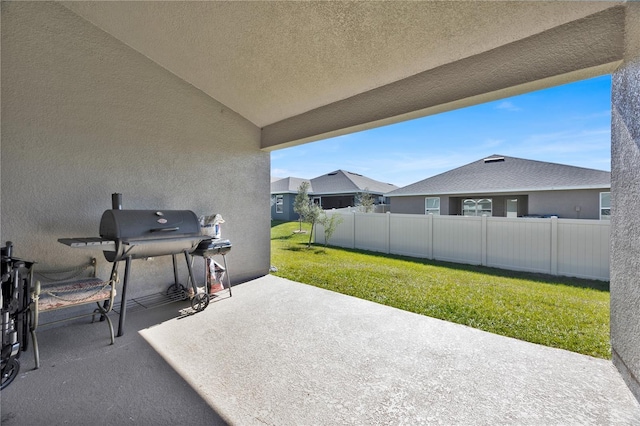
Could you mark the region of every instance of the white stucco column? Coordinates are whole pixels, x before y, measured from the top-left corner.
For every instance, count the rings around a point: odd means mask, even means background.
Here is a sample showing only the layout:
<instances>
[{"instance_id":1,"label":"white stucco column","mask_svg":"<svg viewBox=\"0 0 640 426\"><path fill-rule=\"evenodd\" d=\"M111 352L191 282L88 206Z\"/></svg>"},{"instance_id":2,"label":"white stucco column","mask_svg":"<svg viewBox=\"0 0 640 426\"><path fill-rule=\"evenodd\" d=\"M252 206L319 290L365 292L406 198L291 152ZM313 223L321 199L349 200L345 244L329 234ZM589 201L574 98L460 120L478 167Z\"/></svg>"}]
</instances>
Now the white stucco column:
<instances>
[{"instance_id":1,"label":"white stucco column","mask_svg":"<svg viewBox=\"0 0 640 426\"><path fill-rule=\"evenodd\" d=\"M629 3L627 7L625 34L625 53L623 65L612 75L612 196L611 305L611 338L614 363L635 395L640 401L640 141L640 3Z\"/></svg>"}]
</instances>

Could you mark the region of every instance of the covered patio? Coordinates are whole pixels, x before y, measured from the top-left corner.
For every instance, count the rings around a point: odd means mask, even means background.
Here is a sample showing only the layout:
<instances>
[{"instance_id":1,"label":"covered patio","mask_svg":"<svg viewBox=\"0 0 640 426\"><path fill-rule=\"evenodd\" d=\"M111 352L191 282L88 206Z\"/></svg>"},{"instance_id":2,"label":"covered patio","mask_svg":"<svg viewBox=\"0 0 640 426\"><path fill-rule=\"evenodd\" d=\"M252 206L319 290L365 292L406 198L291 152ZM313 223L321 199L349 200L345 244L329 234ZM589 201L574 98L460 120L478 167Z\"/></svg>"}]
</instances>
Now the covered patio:
<instances>
[{"instance_id":1,"label":"covered patio","mask_svg":"<svg viewBox=\"0 0 640 426\"><path fill-rule=\"evenodd\" d=\"M415 413L421 420L429 407L436 407L444 423L500 413L509 417L518 397L523 413L548 412L551 420L568 408L638 420L619 385L621 380L640 399L640 285L640 217L637 213L640 171L640 3L623 1L289 2L1 2L1 241L14 241L15 255L49 267L67 267L83 263L95 253L62 246L57 239L97 235L100 215L110 207L110 193L123 193L123 209L190 209L198 215L221 214L226 221L221 234L234 244L229 260L233 283L243 283L234 299L212 305L204 314L173 321L174 307L139 315L139 330L118 338L114 347L95 347L90 326L65 325L42 335L43 369L25 374L2 398L3 418L35 414L34 398L46 420L74 415L57 398L82 409L73 420L111 421L85 411L92 403L124 420L137 417L135 411L187 416L178 410L181 401L197 401L192 411L206 417L214 411L231 422L298 422L281 414L349 412L335 421L348 421L358 406L346 406L328 394L349 390L371 400L361 407L364 416L380 412L379 423L393 413ZM413 327L395 335L396 328L359 329L359 315L339 319L353 308L340 297L323 307L305 305L307 294L270 281L269 224L270 151L476 104L608 73L612 73L612 108L611 333L614 371L609 362L589 360L580 376L548 390L547 351L514 341L506 352L491 349L495 338L446 324L432 330L453 329L453 334L412 336L428 326ZM163 291L172 279L170 256L135 260L127 296L137 298ZM289 380L278 367L287 353L297 356L285 372L301 375L300 384L311 381L303 374L312 369L327 399L304 401L305 386L286 390L297 398L291 406L265 405L262 396L272 381L285 388ZM213 363L185 338L165 347L184 323L207 339L230 343ZM262 411L239 418L240 409L208 404L219 395L207 395L200 384L201 374L209 381L226 374L215 390L238 407L253 399ZM387 348L399 364L389 377L378 371L378 346L385 348L382 337L404 339ZM427 400L418 399L424 389L417 387L405 396L402 380L442 387ZM275 297L273 322L253 323L253 315L265 315L263 300ZM520 390L506 392L501 382L503 373L512 375ZM110 263L98 255L98 276L109 276ZM252 362L240 363L247 355L260 356L261 368L252 374ZM572 372L573 353L569 362L558 364L557 375ZM273 333L284 337L307 332L296 340L267 340ZM320 324L317 342L304 321ZM324 320L326 309L336 316L334 329ZM349 353L350 342L360 341L363 352ZM61 387L66 380L87 380L85 385ZM437 346L411 347L412 337ZM60 383L54 376L35 381L64 367ZM584 411L568 411L577 418L595 419ZM237 385L242 374L260 382ZM461 373L429 380L447 369ZM481 337L468 347L466 332ZM374 387L380 373L386 392ZM322 371L327 356L333 359L330 370ZM374 388L340 386L361 382ZM115 381L97 367L119 375ZM414 317L397 313L405 324ZM529 410L529 394L538 395ZM213 315L204 327L196 322ZM512 354L494 365L503 352ZM581 396L573 402L569 389ZM499 394L508 400L501 409ZM49 378L58 385L47 389Z\"/></svg>"},{"instance_id":2,"label":"covered patio","mask_svg":"<svg viewBox=\"0 0 640 426\"><path fill-rule=\"evenodd\" d=\"M530 425L634 425L640 423L640 407L611 362L520 341L392 308L272 276L267 276L235 286L232 298L222 298L195 315L181 315L189 305L177 303L158 308L133 311L129 316L127 333L110 346L103 325L78 322L41 333L41 369L32 371L33 361L30 351L23 354L24 371L2 395L2 425L70 424L125 424L344 425L401 424L486 425L507 424Z\"/></svg>"}]
</instances>

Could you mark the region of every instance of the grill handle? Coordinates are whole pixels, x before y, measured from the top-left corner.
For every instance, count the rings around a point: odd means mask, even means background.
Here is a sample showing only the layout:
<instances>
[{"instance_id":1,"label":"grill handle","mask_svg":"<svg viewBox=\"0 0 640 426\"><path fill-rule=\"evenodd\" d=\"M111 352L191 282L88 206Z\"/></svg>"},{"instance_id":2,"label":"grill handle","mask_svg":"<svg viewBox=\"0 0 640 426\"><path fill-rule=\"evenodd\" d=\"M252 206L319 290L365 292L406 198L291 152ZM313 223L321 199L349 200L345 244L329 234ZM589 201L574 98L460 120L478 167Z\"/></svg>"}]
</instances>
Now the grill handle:
<instances>
[{"instance_id":1,"label":"grill handle","mask_svg":"<svg viewBox=\"0 0 640 426\"><path fill-rule=\"evenodd\" d=\"M150 229L150 232L169 232L178 231L179 229L179 227L171 227L167 228L156 228Z\"/></svg>"}]
</instances>

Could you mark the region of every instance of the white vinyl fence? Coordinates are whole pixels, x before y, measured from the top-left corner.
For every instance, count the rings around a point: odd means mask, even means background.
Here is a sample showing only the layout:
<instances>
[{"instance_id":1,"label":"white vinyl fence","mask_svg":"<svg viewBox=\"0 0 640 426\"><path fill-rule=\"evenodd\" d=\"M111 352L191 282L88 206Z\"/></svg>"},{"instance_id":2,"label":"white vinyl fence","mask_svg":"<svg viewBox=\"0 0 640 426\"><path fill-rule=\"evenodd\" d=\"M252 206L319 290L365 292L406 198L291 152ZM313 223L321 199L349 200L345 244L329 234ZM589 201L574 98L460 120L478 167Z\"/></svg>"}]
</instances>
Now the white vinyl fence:
<instances>
[{"instance_id":1,"label":"white vinyl fence","mask_svg":"<svg viewBox=\"0 0 640 426\"><path fill-rule=\"evenodd\" d=\"M609 243L610 225L608 221L594 220L479 217L396 214L381 214L327 211L329 215L340 215L343 220L329 240L330 245L422 258L524 271L602 280L609 281ZM317 224L315 235L315 243L324 244L324 228Z\"/></svg>"}]
</instances>

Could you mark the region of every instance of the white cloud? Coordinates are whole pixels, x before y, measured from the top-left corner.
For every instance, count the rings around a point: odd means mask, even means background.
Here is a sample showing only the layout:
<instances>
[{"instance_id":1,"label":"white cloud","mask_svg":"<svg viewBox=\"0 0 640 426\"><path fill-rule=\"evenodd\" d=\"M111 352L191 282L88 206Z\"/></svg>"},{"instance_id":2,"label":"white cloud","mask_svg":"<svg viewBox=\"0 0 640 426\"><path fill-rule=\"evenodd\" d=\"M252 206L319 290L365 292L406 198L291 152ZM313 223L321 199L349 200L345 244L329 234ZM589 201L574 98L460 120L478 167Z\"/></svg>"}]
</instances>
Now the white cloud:
<instances>
[{"instance_id":1,"label":"white cloud","mask_svg":"<svg viewBox=\"0 0 640 426\"><path fill-rule=\"evenodd\" d=\"M531 134L522 141L521 147L539 151L543 151L561 153L590 151L604 149L610 149L610 128L575 131L565 131L542 134Z\"/></svg>"},{"instance_id":2,"label":"white cloud","mask_svg":"<svg viewBox=\"0 0 640 426\"><path fill-rule=\"evenodd\" d=\"M282 178L289 177L290 175L287 169L271 169L271 177L274 178Z\"/></svg>"},{"instance_id":3,"label":"white cloud","mask_svg":"<svg viewBox=\"0 0 640 426\"><path fill-rule=\"evenodd\" d=\"M522 141L506 144L501 154L523 158L578 166L603 170L610 170L610 128L601 129L570 131L571 130L550 133L534 134L525 137Z\"/></svg>"},{"instance_id":4,"label":"white cloud","mask_svg":"<svg viewBox=\"0 0 640 426\"><path fill-rule=\"evenodd\" d=\"M522 109L515 105L510 101L503 101L496 106L496 109L501 109L509 111L519 111Z\"/></svg>"},{"instance_id":5,"label":"white cloud","mask_svg":"<svg viewBox=\"0 0 640 426\"><path fill-rule=\"evenodd\" d=\"M603 118L610 118L611 116L611 111L610 109L602 111L591 113L592 114L581 115L577 115L570 117L573 120L593 120Z\"/></svg>"}]
</instances>

